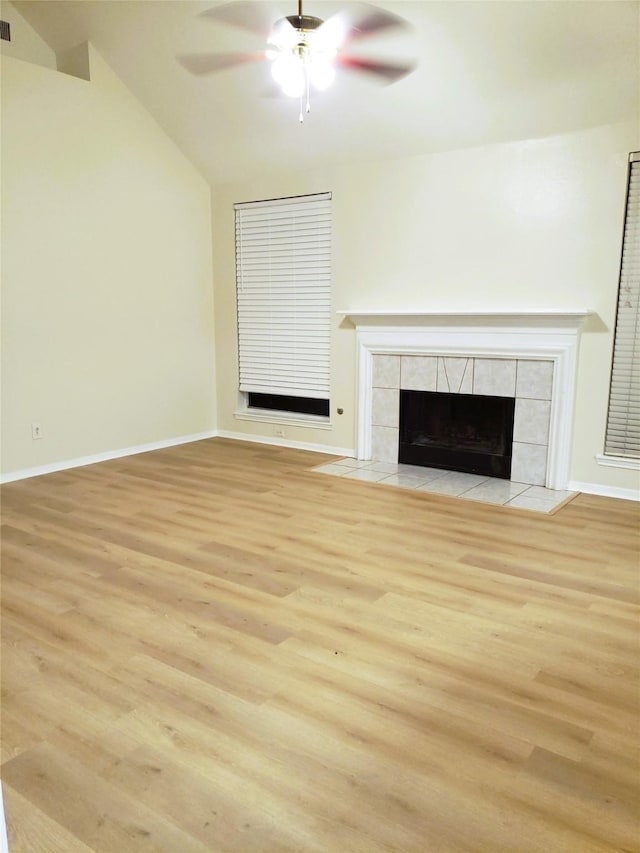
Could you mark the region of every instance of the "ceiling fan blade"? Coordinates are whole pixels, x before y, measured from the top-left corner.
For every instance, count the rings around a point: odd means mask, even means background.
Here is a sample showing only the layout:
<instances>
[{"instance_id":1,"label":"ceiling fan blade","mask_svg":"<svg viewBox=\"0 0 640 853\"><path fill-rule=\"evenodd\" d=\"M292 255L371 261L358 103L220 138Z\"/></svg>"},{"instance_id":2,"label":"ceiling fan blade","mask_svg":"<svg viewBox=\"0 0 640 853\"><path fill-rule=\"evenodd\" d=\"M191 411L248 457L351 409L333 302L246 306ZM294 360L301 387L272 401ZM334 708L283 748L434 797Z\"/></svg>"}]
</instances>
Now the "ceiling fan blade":
<instances>
[{"instance_id":1,"label":"ceiling fan blade","mask_svg":"<svg viewBox=\"0 0 640 853\"><path fill-rule=\"evenodd\" d=\"M328 19L323 26L328 28L336 20L343 33L343 41L354 41L365 37L372 36L386 30L394 28L401 29L407 29L411 26L406 20L390 12L363 3L357 5L355 13L340 12Z\"/></svg>"},{"instance_id":2,"label":"ceiling fan blade","mask_svg":"<svg viewBox=\"0 0 640 853\"><path fill-rule=\"evenodd\" d=\"M200 13L200 17L206 18L212 21L227 24L259 35L266 41L271 31L274 21L279 17L277 12L270 4L253 0L237 0L237 2L230 2L210 9Z\"/></svg>"},{"instance_id":3,"label":"ceiling fan blade","mask_svg":"<svg viewBox=\"0 0 640 853\"><path fill-rule=\"evenodd\" d=\"M209 53L184 55L176 57L186 70L195 75L202 75L219 72L225 69L252 62L264 60L267 57L264 51L253 53L219 53L215 54Z\"/></svg>"},{"instance_id":4,"label":"ceiling fan blade","mask_svg":"<svg viewBox=\"0 0 640 853\"><path fill-rule=\"evenodd\" d=\"M410 73L415 69L417 63L411 62L400 62L392 63L384 61L378 61L370 59L358 58L346 55L338 55L334 61L337 65L347 70L367 73L375 76L379 78L382 83L389 84L394 83Z\"/></svg>"}]
</instances>

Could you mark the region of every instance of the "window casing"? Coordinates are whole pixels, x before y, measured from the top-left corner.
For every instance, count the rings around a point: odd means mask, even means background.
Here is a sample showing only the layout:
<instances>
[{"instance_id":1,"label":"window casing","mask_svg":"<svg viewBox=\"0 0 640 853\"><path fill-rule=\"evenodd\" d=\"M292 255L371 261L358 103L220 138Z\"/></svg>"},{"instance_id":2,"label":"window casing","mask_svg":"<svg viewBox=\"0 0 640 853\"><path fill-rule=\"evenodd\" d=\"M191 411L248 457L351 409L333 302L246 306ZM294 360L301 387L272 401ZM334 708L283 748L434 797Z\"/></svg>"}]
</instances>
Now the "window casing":
<instances>
[{"instance_id":1,"label":"window casing","mask_svg":"<svg viewBox=\"0 0 640 853\"><path fill-rule=\"evenodd\" d=\"M329 401L331 290L331 193L235 204L236 269L239 364L239 389L246 394L278 396L285 398L282 410L286 411L286 399L290 397Z\"/></svg>"},{"instance_id":2,"label":"window casing","mask_svg":"<svg viewBox=\"0 0 640 853\"><path fill-rule=\"evenodd\" d=\"M640 151L630 155L629 174L619 284L609 403L605 444L605 456L640 460Z\"/></svg>"}]
</instances>

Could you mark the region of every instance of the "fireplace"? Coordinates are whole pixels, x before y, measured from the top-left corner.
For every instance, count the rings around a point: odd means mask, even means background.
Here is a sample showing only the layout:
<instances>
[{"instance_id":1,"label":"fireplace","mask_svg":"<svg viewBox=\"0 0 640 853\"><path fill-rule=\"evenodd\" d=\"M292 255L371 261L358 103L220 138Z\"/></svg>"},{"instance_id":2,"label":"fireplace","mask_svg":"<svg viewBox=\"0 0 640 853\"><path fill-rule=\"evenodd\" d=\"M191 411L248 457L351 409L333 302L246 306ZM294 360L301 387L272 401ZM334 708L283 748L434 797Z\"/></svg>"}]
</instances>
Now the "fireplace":
<instances>
[{"instance_id":1,"label":"fireplace","mask_svg":"<svg viewBox=\"0 0 640 853\"><path fill-rule=\"evenodd\" d=\"M357 375L358 394L356 455L358 459L397 462L399 438L399 389L451 392L470 395L515 397L515 407L511 480L560 490L568 488L578 348L581 324L590 313L586 311L447 313L366 312L349 310L340 312L356 327L358 360Z\"/></svg>"},{"instance_id":2,"label":"fireplace","mask_svg":"<svg viewBox=\"0 0 640 853\"><path fill-rule=\"evenodd\" d=\"M498 478L510 479L515 405L515 398L479 395L407 390L400 390L398 462L475 473Z\"/></svg>"}]
</instances>

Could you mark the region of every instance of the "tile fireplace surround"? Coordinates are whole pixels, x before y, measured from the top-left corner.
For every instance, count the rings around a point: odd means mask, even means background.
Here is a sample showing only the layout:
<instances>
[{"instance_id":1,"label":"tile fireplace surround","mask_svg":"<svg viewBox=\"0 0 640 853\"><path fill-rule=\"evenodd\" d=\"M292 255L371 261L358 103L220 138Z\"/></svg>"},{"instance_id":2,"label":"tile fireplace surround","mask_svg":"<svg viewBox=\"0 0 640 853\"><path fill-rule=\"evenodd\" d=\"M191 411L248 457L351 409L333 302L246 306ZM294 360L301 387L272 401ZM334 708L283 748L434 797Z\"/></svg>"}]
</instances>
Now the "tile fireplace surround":
<instances>
[{"instance_id":1,"label":"tile fireplace surround","mask_svg":"<svg viewBox=\"0 0 640 853\"><path fill-rule=\"evenodd\" d=\"M342 312L356 327L358 354L357 383L358 388L357 459L397 463L399 424L399 389L515 397L514 437L511 480L554 489L566 489L568 483L577 360L580 326L588 312L461 314L406 314L350 312Z\"/></svg>"}]
</instances>

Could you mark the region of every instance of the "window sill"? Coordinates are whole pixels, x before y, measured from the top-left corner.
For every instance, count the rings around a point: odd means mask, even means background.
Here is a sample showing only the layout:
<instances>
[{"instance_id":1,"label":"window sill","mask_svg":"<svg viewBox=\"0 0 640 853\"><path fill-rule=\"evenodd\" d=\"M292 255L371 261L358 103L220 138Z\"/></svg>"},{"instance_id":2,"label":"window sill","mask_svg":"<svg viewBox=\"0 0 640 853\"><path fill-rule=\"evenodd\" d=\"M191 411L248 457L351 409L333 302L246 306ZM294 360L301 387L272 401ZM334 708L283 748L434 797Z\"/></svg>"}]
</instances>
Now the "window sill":
<instances>
[{"instance_id":1,"label":"window sill","mask_svg":"<svg viewBox=\"0 0 640 853\"><path fill-rule=\"evenodd\" d=\"M242 409L234 412L234 419L266 423L273 423L307 428L324 429L328 430L333 428L329 417L296 413L285 412L273 410L252 408L253 409Z\"/></svg>"},{"instance_id":2,"label":"window sill","mask_svg":"<svg viewBox=\"0 0 640 853\"><path fill-rule=\"evenodd\" d=\"M595 458L598 464L608 467L613 467L622 468L640 471L640 459L634 459L626 457L610 456L602 454L597 454Z\"/></svg>"}]
</instances>

